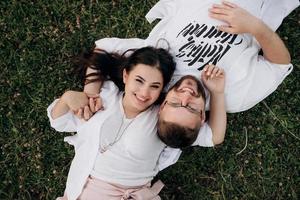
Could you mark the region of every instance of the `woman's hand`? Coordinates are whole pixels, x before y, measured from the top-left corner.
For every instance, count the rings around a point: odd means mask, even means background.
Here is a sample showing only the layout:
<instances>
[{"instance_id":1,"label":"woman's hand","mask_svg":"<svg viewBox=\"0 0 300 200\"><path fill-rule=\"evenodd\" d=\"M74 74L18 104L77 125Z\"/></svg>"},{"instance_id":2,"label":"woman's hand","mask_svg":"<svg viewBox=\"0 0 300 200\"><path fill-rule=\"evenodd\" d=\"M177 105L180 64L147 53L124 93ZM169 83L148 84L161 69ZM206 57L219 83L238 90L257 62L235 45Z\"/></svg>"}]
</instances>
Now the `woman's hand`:
<instances>
[{"instance_id":1,"label":"woman's hand","mask_svg":"<svg viewBox=\"0 0 300 200\"><path fill-rule=\"evenodd\" d=\"M66 91L61 98L62 101L68 106L70 110L74 112L80 109L85 107L89 102L88 97L84 92L70 91Z\"/></svg>"},{"instance_id":2,"label":"woman's hand","mask_svg":"<svg viewBox=\"0 0 300 200\"><path fill-rule=\"evenodd\" d=\"M102 102L102 100L99 94L86 94L88 97L88 105L86 105L82 108L79 109L74 112L77 117L81 119L88 120L94 115L97 111L105 109L104 108Z\"/></svg>"},{"instance_id":3,"label":"woman's hand","mask_svg":"<svg viewBox=\"0 0 300 200\"><path fill-rule=\"evenodd\" d=\"M55 105L52 110L51 113L52 118L55 119L63 115L69 111L71 110L71 111L75 112L80 109L83 108L88 105L88 96L83 92L72 91L68 91L64 93L59 100Z\"/></svg>"}]
</instances>

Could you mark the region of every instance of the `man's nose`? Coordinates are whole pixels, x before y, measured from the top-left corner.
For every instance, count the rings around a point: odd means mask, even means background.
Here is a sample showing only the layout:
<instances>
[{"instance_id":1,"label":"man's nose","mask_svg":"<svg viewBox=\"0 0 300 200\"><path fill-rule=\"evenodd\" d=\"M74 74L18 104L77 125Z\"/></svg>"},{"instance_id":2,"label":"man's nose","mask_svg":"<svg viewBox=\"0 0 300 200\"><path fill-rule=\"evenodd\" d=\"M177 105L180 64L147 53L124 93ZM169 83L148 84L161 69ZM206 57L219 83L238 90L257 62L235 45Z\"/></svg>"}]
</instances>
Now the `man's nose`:
<instances>
[{"instance_id":1,"label":"man's nose","mask_svg":"<svg viewBox=\"0 0 300 200\"><path fill-rule=\"evenodd\" d=\"M188 92L187 91L183 93L182 92L181 100L182 106L187 106L188 105L190 100L191 100L192 95Z\"/></svg>"}]
</instances>

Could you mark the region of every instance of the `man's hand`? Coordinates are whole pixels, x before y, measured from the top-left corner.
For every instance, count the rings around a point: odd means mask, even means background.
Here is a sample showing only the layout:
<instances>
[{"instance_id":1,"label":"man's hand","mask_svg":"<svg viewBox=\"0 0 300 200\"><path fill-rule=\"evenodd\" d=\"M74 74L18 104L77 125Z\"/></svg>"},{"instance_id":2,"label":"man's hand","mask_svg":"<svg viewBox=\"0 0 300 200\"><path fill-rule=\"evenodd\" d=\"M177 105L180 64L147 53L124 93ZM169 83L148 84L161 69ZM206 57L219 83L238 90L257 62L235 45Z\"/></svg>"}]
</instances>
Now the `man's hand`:
<instances>
[{"instance_id":1,"label":"man's hand","mask_svg":"<svg viewBox=\"0 0 300 200\"><path fill-rule=\"evenodd\" d=\"M224 93L225 81L225 74L224 70L214 65L206 65L203 70L201 76L201 78L204 84L211 94L212 93L216 93L214 94L220 93Z\"/></svg>"},{"instance_id":2,"label":"man's hand","mask_svg":"<svg viewBox=\"0 0 300 200\"><path fill-rule=\"evenodd\" d=\"M230 33L235 34L245 33L256 34L253 32L257 31L257 30L262 23L259 19L252 15L244 9L233 3L227 1L223 1L222 4L214 4L212 8L208 11L210 12L209 16L215 19L223 21L227 23L229 25L226 25L218 26L219 30Z\"/></svg>"},{"instance_id":3,"label":"man's hand","mask_svg":"<svg viewBox=\"0 0 300 200\"><path fill-rule=\"evenodd\" d=\"M220 144L224 141L226 128L227 119L225 105L225 97L224 93L225 83L225 75L224 70L213 65L206 65L203 70L201 76L202 81L210 93L210 117L208 121L209 124L212 130L213 138L212 137L213 142L215 145Z\"/></svg>"},{"instance_id":4,"label":"man's hand","mask_svg":"<svg viewBox=\"0 0 300 200\"><path fill-rule=\"evenodd\" d=\"M225 1L220 4L214 4L210 10L210 14L209 14L212 18L226 22L228 25L217 27L222 31L234 34L244 33L248 33L255 37L262 49L264 58L268 60L273 63L282 64L288 64L292 61L288 50L283 42L277 34L272 30L262 21L256 17L252 15L242 8L238 7L237 5L227 1Z\"/></svg>"}]
</instances>

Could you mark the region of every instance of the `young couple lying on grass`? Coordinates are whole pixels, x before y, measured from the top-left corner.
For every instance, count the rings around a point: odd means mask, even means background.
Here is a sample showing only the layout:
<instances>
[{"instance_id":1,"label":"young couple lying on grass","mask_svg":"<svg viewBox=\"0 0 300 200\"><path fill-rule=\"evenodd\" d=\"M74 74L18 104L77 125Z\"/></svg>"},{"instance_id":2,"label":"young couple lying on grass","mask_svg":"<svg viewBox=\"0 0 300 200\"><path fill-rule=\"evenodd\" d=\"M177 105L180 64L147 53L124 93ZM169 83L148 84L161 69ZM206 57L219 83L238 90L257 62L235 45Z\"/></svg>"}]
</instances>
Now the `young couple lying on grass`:
<instances>
[{"instance_id":1,"label":"young couple lying on grass","mask_svg":"<svg viewBox=\"0 0 300 200\"><path fill-rule=\"evenodd\" d=\"M149 19L162 18L147 39L128 39L108 38L97 41L95 50L82 56L81 62L82 72L87 74L84 79L86 83L84 92L68 91L48 107L48 114L52 126L58 131L78 132L73 136L64 139L75 147L75 156L72 162L68 176L65 195L57 199L160 199L158 194L163 185L160 181L151 185L151 181L158 172L177 161L183 148L190 145L213 146L223 142L226 128L226 112L236 112L248 109L273 92L276 88L291 71L290 56L282 41L271 28L256 16L254 11L259 11L250 6L251 13L235 4L228 2L220 4L204 4L195 0L185 4L181 1L159 1L147 15ZM170 45L170 52L158 46L162 38ZM163 99L163 87L171 86ZM206 120L205 110L209 109L210 117ZM218 20L225 21L228 25L221 25ZM264 56L257 55L261 47ZM186 8L194 12L180 12ZM132 48L136 50L124 52ZM266 74L270 79L265 79ZM98 95L101 87L100 98ZM204 12L198 12L200 8Z\"/></svg>"}]
</instances>

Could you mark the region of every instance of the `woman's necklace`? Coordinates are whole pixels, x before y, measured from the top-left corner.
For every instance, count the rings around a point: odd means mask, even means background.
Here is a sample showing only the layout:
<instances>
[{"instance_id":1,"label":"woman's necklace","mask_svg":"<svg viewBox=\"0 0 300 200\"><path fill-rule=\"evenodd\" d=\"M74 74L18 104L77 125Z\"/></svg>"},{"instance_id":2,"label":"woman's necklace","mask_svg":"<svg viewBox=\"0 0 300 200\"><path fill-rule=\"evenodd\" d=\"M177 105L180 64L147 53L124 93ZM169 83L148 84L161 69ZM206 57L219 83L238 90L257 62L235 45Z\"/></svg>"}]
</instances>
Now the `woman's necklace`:
<instances>
[{"instance_id":1,"label":"woman's necklace","mask_svg":"<svg viewBox=\"0 0 300 200\"><path fill-rule=\"evenodd\" d=\"M127 129L131 124L134 120L133 118L128 124L127 124L123 130L122 131L122 127L126 124L124 124L125 118L123 115L121 125L119 127L116 135L113 141L110 143L102 147L101 146L101 141L100 144L100 153L104 153L105 152L112 146L120 140ZM101 137L103 134L104 133L100 134L100 142L102 138Z\"/></svg>"}]
</instances>

